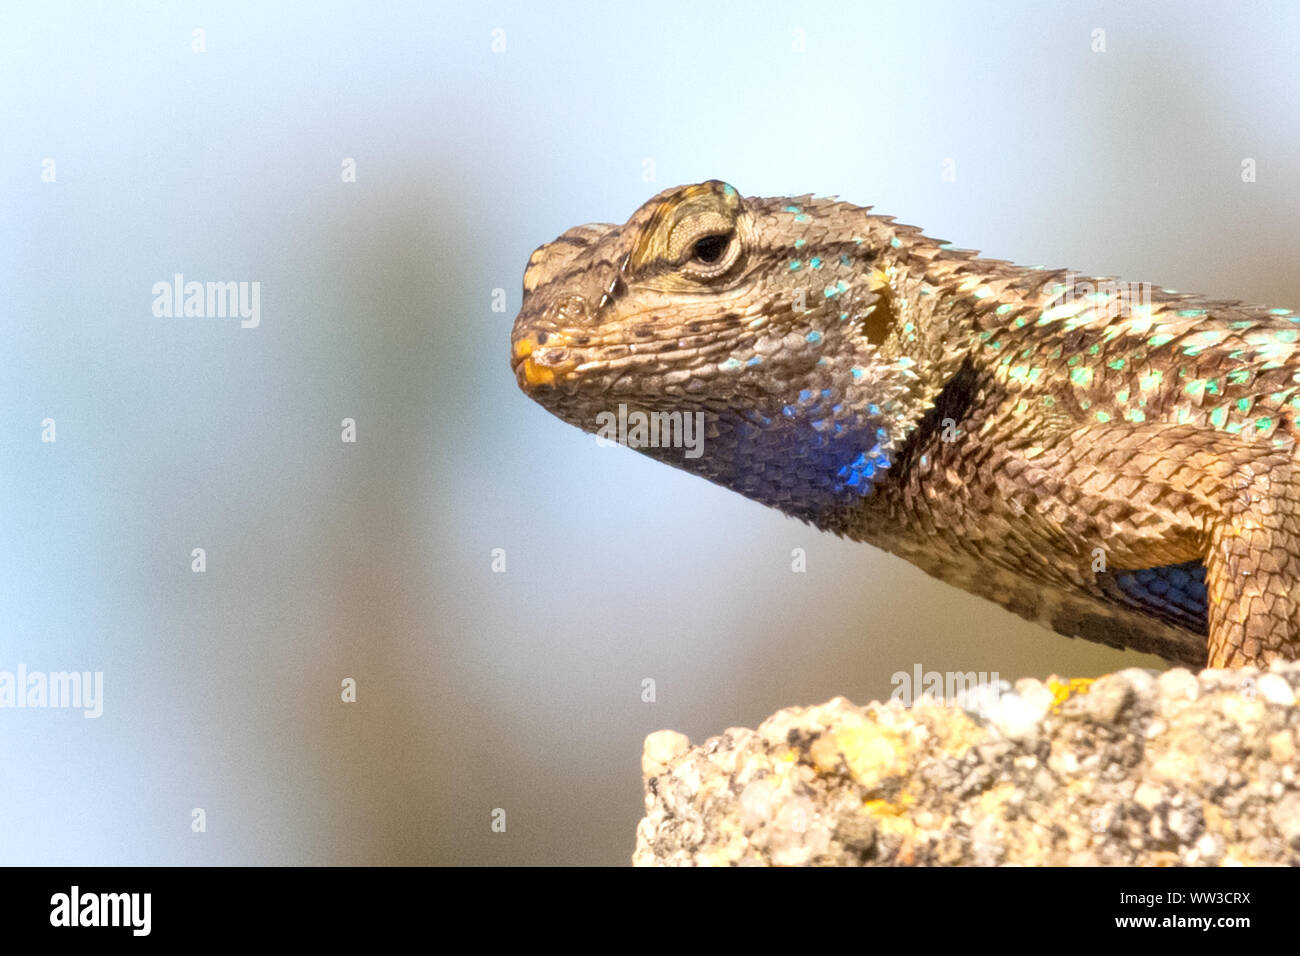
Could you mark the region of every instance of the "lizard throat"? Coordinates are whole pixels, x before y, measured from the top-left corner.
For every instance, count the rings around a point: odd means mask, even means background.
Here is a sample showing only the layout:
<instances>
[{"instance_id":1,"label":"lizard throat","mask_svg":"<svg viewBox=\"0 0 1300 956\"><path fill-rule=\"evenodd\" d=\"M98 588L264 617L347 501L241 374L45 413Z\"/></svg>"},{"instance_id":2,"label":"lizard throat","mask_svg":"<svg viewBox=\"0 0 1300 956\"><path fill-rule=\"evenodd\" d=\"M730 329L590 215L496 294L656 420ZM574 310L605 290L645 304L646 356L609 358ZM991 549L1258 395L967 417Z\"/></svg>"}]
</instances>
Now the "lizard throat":
<instances>
[{"instance_id":1,"label":"lizard throat","mask_svg":"<svg viewBox=\"0 0 1300 956\"><path fill-rule=\"evenodd\" d=\"M819 525L844 509L868 497L886 478L896 456L885 416L874 406L855 418L832 417L821 396L809 396L802 405L786 405L772 414L749 412L696 412L704 428L698 444L682 446L638 444L631 428L626 444L660 461L698 475L797 518ZM636 411L628 412L629 421L636 422Z\"/></svg>"}]
</instances>

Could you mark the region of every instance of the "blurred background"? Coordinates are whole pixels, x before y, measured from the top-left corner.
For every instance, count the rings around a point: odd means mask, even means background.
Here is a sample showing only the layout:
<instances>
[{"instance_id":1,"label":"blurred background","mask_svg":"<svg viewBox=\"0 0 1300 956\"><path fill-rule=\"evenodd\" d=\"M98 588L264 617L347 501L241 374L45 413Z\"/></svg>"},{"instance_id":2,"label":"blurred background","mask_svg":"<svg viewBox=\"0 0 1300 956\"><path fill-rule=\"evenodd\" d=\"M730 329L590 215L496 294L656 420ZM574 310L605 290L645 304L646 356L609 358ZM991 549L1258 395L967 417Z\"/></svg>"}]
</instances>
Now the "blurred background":
<instances>
[{"instance_id":1,"label":"blurred background","mask_svg":"<svg viewBox=\"0 0 1300 956\"><path fill-rule=\"evenodd\" d=\"M530 251L582 221L622 221L660 188L717 177L750 195L837 194L989 255L1287 308L1300 306L1299 7L1293 4L977 4L660 4L611 7L575 4L6 4L0 18L0 671L103 671L103 717L68 710L0 709L0 864L626 864L642 808L639 756L645 733L671 727L698 741L790 705L888 697L894 672L923 669L1084 676L1161 662L1057 637L868 547L841 541L623 448L603 449L522 396L508 366L508 337ZM154 316L154 283L188 280L260 282L260 322ZM790 573L794 547L807 549L808 573ZM356 680L357 702L340 701L344 679ZM341 441L343 419L356 420L356 442Z\"/></svg>"}]
</instances>

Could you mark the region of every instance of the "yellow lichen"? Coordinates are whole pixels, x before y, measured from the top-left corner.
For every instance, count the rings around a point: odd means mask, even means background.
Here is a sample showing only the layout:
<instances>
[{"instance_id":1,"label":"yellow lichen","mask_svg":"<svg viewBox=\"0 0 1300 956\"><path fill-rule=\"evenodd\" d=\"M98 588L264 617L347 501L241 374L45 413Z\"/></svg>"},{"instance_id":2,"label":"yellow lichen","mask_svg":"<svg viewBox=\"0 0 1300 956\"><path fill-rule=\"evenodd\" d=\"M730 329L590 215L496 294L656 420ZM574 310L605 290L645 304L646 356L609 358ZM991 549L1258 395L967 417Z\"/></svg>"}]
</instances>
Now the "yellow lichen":
<instances>
[{"instance_id":1,"label":"yellow lichen","mask_svg":"<svg viewBox=\"0 0 1300 956\"><path fill-rule=\"evenodd\" d=\"M1066 680L1053 676L1047 680L1046 685L1053 693L1054 700L1052 710L1059 714L1061 705L1072 697L1088 693L1095 679L1091 678L1077 678Z\"/></svg>"},{"instance_id":2,"label":"yellow lichen","mask_svg":"<svg viewBox=\"0 0 1300 956\"><path fill-rule=\"evenodd\" d=\"M823 773L834 772L840 768L842 760L850 775L857 783L869 788L876 786L884 779L904 774L909 768L906 743L897 732L869 723L856 726L842 727L821 736L811 745L810 754L818 771Z\"/></svg>"}]
</instances>

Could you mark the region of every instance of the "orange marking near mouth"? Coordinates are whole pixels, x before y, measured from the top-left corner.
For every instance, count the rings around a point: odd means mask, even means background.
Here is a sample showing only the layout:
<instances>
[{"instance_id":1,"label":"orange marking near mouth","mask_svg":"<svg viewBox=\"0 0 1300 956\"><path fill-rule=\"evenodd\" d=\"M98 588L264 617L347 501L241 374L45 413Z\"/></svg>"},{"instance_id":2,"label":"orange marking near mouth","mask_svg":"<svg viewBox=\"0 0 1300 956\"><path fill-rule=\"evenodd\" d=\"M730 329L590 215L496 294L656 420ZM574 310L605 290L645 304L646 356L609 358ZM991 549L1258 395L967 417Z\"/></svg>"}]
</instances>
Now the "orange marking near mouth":
<instances>
[{"instance_id":1,"label":"orange marking near mouth","mask_svg":"<svg viewBox=\"0 0 1300 956\"><path fill-rule=\"evenodd\" d=\"M512 347L513 360L516 368L522 371L523 384L530 386L553 385L558 376L570 371L576 363L569 361L557 361L554 351L549 356L551 360L549 364L541 364L531 357L537 351L539 344L534 334L529 334L515 341ZM549 333L552 339L556 338L554 333Z\"/></svg>"},{"instance_id":2,"label":"orange marking near mouth","mask_svg":"<svg viewBox=\"0 0 1300 956\"><path fill-rule=\"evenodd\" d=\"M529 385L552 385L556 376L553 370L539 365L530 358L525 358L523 364L524 380Z\"/></svg>"}]
</instances>

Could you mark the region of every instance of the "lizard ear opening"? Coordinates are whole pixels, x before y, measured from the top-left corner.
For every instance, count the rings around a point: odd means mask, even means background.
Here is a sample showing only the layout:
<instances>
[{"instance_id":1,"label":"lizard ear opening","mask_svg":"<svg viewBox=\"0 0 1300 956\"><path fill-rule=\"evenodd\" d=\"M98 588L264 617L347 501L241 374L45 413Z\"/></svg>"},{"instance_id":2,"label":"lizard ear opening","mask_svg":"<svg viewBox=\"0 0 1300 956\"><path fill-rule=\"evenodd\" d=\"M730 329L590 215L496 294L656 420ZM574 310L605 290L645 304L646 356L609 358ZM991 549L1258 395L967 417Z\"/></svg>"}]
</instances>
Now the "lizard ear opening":
<instances>
[{"instance_id":1,"label":"lizard ear opening","mask_svg":"<svg viewBox=\"0 0 1300 956\"><path fill-rule=\"evenodd\" d=\"M888 286L884 290L876 291L876 301L867 307L867 311L859 318L859 327L869 343L878 347L883 344L893 330L895 323L895 315L887 292Z\"/></svg>"}]
</instances>

